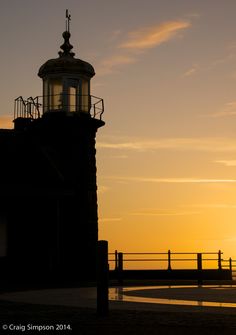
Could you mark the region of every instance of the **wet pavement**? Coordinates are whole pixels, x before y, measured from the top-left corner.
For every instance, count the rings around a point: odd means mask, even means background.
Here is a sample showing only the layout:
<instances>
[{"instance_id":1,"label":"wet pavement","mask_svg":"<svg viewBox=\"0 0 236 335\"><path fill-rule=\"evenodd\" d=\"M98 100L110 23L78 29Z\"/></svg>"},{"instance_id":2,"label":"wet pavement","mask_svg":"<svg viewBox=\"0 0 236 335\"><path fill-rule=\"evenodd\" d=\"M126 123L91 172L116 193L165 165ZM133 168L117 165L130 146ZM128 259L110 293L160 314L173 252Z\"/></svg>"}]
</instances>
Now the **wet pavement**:
<instances>
[{"instance_id":1,"label":"wet pavement","mask_svg":"<svg viewBox=\"0 0 236 335\"><path fill-rule=\"evenodd\" d=\"M148 286L124 287L111 287L109 290L110 309L156 310L179 310L183 311L191 308L195 311L199 310L232 312L236 314L236 285L214 285L210 286ZM34 304L65 306L92 308L96 308L96 287L87 287L85 288L73 288L51 289L36 290L28 291L5 293L0 294L0 299L5 301L20 302Z\"/></svg>"}]
</instances>

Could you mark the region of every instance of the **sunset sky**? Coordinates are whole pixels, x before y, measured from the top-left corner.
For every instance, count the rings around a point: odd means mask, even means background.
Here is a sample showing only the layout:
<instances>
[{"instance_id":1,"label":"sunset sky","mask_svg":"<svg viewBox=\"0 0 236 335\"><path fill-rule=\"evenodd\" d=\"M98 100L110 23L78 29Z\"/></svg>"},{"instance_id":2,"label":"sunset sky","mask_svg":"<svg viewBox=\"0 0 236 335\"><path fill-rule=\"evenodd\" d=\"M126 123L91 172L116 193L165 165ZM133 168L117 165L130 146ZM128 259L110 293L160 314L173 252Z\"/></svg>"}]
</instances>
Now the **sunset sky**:
<instances>
[{"instance_id":1,"label":"sunset sky","mask_svg":"<svg viewBox=\"0 0 236 335\"><path fill-rule=\"evenodd\" d=\"M71 40L76 56L93 64L96 74L92 81L92 95L104 98L105 104L104 120L107 124L97 132L97 153L99 213L99 238L108 240L110 251L117 250L127 252L192 251L197 252L222 250L225 258L232 257L236 260L236 19L236 0L231 0L70 0L0 0L0 32L1 38L0 71L1 75L0 86L1 107L0 128L11 127L14 98L21 95L25 97L42 95L41 79L36 76L41 64L50 58L55 58L62 42L61 34L65 29L65 8L71 12Z\"/></svg>"}]
</instances>

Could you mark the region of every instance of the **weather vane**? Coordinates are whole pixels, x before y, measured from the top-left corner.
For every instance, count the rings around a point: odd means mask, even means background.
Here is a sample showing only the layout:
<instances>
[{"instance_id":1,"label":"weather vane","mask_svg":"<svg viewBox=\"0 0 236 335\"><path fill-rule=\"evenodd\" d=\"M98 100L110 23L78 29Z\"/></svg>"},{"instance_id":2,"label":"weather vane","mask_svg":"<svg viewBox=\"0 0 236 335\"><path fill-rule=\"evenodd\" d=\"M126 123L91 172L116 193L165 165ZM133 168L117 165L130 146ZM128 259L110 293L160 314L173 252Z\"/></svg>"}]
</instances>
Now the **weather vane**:
<instances>
[{"instance_id":1,"label":"weather vane","mask_svg":"<svg viewBox=\"0 0 236 335\"><path fill-rule=\"evenodd\" d=\"M66 31L70 32L70 26L71 16L68 11L68 9L66 9Z\"/></svg>"}]
</instances>

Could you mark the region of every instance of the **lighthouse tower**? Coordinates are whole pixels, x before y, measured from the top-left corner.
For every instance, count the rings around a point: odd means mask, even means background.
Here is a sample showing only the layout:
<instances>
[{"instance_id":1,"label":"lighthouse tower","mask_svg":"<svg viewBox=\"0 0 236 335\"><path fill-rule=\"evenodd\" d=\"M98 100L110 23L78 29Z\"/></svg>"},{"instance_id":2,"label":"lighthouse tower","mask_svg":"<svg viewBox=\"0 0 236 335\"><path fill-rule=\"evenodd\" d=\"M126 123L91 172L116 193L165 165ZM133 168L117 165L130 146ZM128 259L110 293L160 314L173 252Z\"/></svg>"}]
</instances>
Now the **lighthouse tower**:
<instances>
[{"instance_id":1,"label":"lighthouse tower","mask_svg":"<svg viewBox=\"0 0 236 335\"><path fill-rule=\"evenodd\" d=\"M67 27L62 36L64 41L60 48L59 57L46 61L40 68L38 74L42 81L43 90L41 96L25 99L20 96L15 100L14 123L14 129L10 130L0 129L0 148L2 157L2 163L0 167L0 174L2 189L0 196L0 217L5 226L5 255L1 259L9 275L13 278L16 274L18 279L28 280L79 281L95 278L96 264L96 250L98 233L96 166L96 157L95 140L97 130L105 124L102 118L104 110L103 99L92 96L90 91L92 78L95 74L93 66L87 62L75 57L70 40L70 16L67 12Z\"/></svg>"}]
</instances>

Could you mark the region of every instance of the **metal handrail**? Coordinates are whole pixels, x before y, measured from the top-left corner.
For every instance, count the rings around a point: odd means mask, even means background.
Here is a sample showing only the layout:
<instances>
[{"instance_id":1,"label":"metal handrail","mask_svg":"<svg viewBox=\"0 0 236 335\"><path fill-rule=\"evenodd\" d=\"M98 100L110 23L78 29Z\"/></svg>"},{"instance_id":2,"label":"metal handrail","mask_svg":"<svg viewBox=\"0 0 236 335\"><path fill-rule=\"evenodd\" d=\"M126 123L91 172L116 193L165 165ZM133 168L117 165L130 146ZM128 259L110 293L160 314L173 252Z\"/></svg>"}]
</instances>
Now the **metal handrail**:
<instances>
[{"instance_id":1,"label":"metal handrail","mask_svg":"<svg viewBox=\"0 0 236 335\"><path fill-rule=\"evenodd\" d=\"M90 96L96 99L98 99L98 101L94 103L94 116L95 116L99 113L96 113L96 108L98 108L100 111L100 120L102 117L103 112L104 114L104 100L101 98L99 98L95 96ZM102 104L102 107L95 107L100 103Z\"/></svg>"},{"instance_id":2,"label":"metal handrail","mask_svg":"<svg viewBox=\"0 0 236 335\"><path fill-rule=\"evenodd\" d=\"M31 97L25 99L21 96L15 99L14 106L14 119L18 118L18 117L34 119L40 118L45 112L62 111L80 112L87 113L93 118L97 118L97 115L101 121L104 110L104 103L103 99L92 95L86 95L64 94L58 94L54 95L37 96L36 98ZM82 100L87 97L87 101L85 104ZM69 103L74 100L75 104Z\"/></svg>"},{"instance_id":3,"label":"metal handrail","mask_svg":"<svg viewBox=\"0 0 236 335\"><path fill-rule=\"evenodd\" d=\"M24 113L26 109L26 101L24 100L22 96L20 96L14 100L14 119L16 118L18 114L18 110L20 109L20 114Z\"/></svg>"},{"instance_id":4,"label":"metal handrail","mask_svg":"<svg viewBox=\"0 0 236 335\"><path fill-rule=\"evenodd\" d=\"M40 112L39 108L43 107L42 106L42 104L38 102L38 97L32 98L34 97L29 97L27 100L27 107L29 107L30 109L29 114L31 115L33 119L38 118L40 118ZM32 108L33 106L33 109L31 109Z\"/></svg>"},{"instance_id":5,"label":"metal handrail","mask_svg":"<svg viewBox=\"0 0 236 335\"><path fill-rule=\"evenodd\" d=\"M133 252L121 253L117 251L114 253L109 253L110 257L114 255L114 258L110 258L109 261L115 263L115 269L118 268L119 259L121 259L122 264L126 262L167 262L169 271L171 268L171 264L174 262L185 262L187 261L196 262L198 269L202 268L202 261L212 262L210 261L218 262L218 269L220 270L224 268L228 268L232 271L236 266L233 262L236 262L236 260L231 260L233 259L226 260L222 258L223 252L219 250L218 252L204 252L200 253L188 252L171 252L169 249L168 252L163 252L159 253L153 252L136 252L138 253ZM145 256L149 255L153 256L158 255L166 255L166 258L151 257L141 258L143 257L133 258L126 258L122 256L141 256ZM196 255L196 257L186 258L175 258L174 255ZM217 257L211 258L210 257L204 258L204 254L205 256L212 255L217 255ZM122 267L123 269L123 264Z\"/></svg>"},{"instance_id":6,"label":"metal handrail","mask_svg":"<svg viewBox=\"0 0 236 335\"><path fill-rule=\"evenodd\" d=\"M151 252L124 252L123 255L168 255L168 252L155 253ZM195 255L198 253L196 252L171 252L172 255ZM203 252L200 254L210 254L215 255L219 253L217 252ZM110 253L108 254L112 255L115 253ZM223 252L220 253L223 254Z\"/></svg>"}]
</instances>

